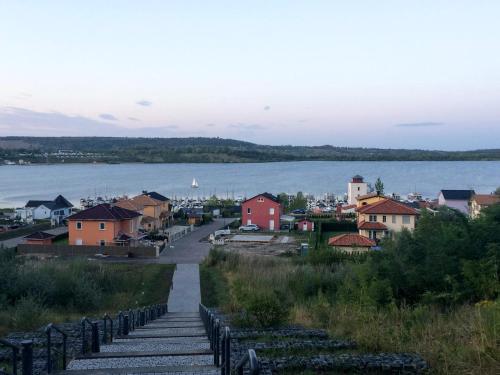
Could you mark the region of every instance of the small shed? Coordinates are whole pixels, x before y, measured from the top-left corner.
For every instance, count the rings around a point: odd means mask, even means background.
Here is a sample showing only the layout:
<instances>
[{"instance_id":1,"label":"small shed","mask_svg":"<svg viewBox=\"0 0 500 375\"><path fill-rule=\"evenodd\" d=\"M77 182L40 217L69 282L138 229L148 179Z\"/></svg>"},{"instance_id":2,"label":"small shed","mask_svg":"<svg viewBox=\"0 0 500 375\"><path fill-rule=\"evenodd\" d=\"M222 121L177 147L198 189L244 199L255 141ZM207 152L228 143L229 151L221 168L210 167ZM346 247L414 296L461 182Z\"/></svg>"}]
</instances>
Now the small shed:
<instances>
[{"instance_id":1,"label":"small shed","mask_svg":"<svg viewBox=\"0 0 500 375\"><path fill-rule=\"evenodd\" d=\"M55 235L46 232L40 231L38 231L24 237L25 241L26 244L35 245L51 245L55 236Z\"/></svg>"},{"instance_id":2,"label":"small shed","mask_svg":"<svg viewBox=\"0 0 500 375\"><path fill-rule=\"evenodd\" d=\"M304 220L300 220L297 224L297 230L300 231L305 231L310 232L314 231L315 227L314 222L306 219L302 219Z\"/></svg>"}]
</instances>

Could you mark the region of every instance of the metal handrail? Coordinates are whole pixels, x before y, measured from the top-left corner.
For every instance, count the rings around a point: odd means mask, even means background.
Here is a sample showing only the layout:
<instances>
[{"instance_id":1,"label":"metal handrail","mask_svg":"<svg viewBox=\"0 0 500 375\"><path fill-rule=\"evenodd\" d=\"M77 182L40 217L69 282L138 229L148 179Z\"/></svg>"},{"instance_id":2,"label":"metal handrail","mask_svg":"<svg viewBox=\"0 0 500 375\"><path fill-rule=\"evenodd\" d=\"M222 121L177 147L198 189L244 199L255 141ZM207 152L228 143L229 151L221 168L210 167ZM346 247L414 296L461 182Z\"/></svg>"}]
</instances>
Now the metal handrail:
<instances>
[{"instance_id":1,"label":"metal handrail","mask_svg":"<svg viewBox=\"0 0 500 375\"><path fill-rule=\"evenodd\" d=\"M45 331L47 338L47 373L51 373L53 368L52 351L52 343L51 338L52 330L54 330L62 335L63 339L63 345L62 360L63 370L66 370L67 362L67 333L62 330L58 327L52 323L51 323L46 326Z\"/></svg>"},{"instance_id":2,"label":"metal handrail","mask_svg":"<svg viewBox=\"0 0 500 375\"><path fill-rule=\"evenodd\" d=\"M7 373L4 369L0 369L0 375L17 375L18 371L17 360L19 352L21 352L22 374L25 375L33 375L33 340L24 340L21 342L21 346L16 345L7 340L0 338L0 344L8 347L12 349L12 374Z\"/></svg>"},{"instance_id":3,"label":"metal handrail","mask_svg":"<svg viewBox=\"0 0 500 375\"><path fill-rule=\"evenodd\" d=\"M226 326L223 333L222 338L221 348L222 352L221 359L221 375L230 375L231 371L231 358L230 360L231 352L230 345L231 337L230 328Z\"/></svg>"},{"instance_id":4,"label":"metal handrail","mask_svg":"<svg viewBox=\"0 0 500 375\"><path fill-rule=\"evenodd\" d=\"M85 327L87 323L91 328L91 353L97 353L100 351L98 326L98 322L94 322L90 321L86 316L81 319L81 324L82 350L82 354L85 354L86 350L86 331Z\"/></svg>"},{"instance_id":5,"label":"metal handrail","mask_svg":"<svg viewBox=\"0 0 500 375\"><path fill-rule=\"evenodd\" d=\"M257 356L254 350L253 349L249 349L247 353L240 360L236 365L235 368L237 375L243 375L244 371L244 367L248 362L250 371L249 370L249 375L259 375L260 373L260 364L258 360Z\"/></svg>"},{"instance_id":6,"label":"metal handrail","mask_svg":"<svg viewBox=\"0 0 500 375\"><path fill-rule=\"evenodd\" d=\"M114 322L112 318L106 313L105 313L102 319L103 319L103 334L102 341L104 344L108 343L107 332L107 321L111 322L110 323L110 335L109 342L112 342L113 340L113 328Z\"/></svg>"}]
</instances>

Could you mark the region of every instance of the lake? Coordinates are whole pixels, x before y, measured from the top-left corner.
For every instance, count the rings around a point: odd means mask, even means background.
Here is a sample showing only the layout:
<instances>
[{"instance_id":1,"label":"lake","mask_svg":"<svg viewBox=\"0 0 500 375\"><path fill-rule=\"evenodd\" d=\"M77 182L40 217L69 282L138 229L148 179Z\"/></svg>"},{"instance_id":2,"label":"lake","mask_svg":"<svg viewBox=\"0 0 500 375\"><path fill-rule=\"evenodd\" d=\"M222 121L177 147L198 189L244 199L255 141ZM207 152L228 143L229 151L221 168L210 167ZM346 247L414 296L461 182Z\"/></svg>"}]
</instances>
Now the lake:
<instances>
[{"instance_id":1,"label":"lake","mask_svg":"<svg viewBox=\"0 0 500 375\"><path fill-rule=\"evenodd\" d=\"M53 199L59 193L78 205L81 197L130 195L139 193L143 190L156 191L170 197L219 195L225 197L249 196L266 191L273 193L285 192L292 193L299 191L316 195L327 193L345 194L349 180L356 174L364 176L366 181L373 184L378 176L384 183L386 193L398 192L402 195L416 191L427 197L436 198L440 189L473 189L481 193L490 193L500 186L500 161L404 162L342 162L315 161L307 162L250 163L240 164L73 164L18 166L0 166L0 207L21 207L30 199ZM189 187L194 177L199 183L199 189L193 190Z\"/></svg>"}]
</instances>

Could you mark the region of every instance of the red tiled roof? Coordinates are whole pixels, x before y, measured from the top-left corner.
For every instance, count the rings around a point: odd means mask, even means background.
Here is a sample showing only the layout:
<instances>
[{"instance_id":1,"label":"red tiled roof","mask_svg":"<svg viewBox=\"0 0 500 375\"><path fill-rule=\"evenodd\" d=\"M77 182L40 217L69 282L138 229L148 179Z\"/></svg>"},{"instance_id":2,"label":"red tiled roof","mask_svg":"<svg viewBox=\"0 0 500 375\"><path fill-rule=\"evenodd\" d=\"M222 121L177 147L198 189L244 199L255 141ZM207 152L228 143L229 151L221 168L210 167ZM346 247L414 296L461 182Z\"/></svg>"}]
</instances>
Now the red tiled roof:
<instances>
[{"instance_id":1,"label":"red tiled roof","mask_svg":"<svg viewBox=\"0 0 500 375\"><path fill-rule=\"evenodd\" d=\"M412 215L418 215L418 212L414 209L402 203L395 201L391 199L386 199L381 201L358 208L358 212L365 214L389 214Z\"/></svg>"},{"instance_id":2,"label":"red tiled roof","mask_svg":"<svg viewBox=\"0 0 500 375\"><path fill-rule=\"evenodd\" d=\"M68 217L68 220L91 220L114 221L131 219L142 215L134 211L104 203L79 212L75 214Z\"/></svg>"},{"instance_id":3,"label":"red tiled roof","mask_svg":"<svg viewBox=\"0 0 500 375\"><path fill-rule=\"evenodd\" d=\"M351 205L340 206L341 209L344 210L355 208L358 206L355 204L353 204Z\"/></svg>"},{"instance_id":4,"label":"red tiled roof","mask_svg":"<svg viewBox=\"0 0 500 375\"><path fill-rule=\"evenodd\" d=\"M478 205L485 206L491 205L496 203L500 203L500 195L486 194L477 194L472 197L472 198Z\"/></svg>"},{"instance_id":5,"label":"red tiled roof","mask_svg":"<svg viewBox=\"0 0 500 375\"><path fill-rule=\"evenodd\" d=\"M358 229L369 230L386 230L387 228L387 226L382 223L378 222L369 222L363 221L358 225Z\"/></svg>"},{"instance_id":6,"label":"red tiled roof","mask_svg":"<svg viewBox=\"0 0 500 375\"><path fill-rule=\"evenodd\" d=\"M360 247L371 247L376 245L375 241L372 240L366 237L362 236L358 234L342 234L337 236L329 238L328 245L333 246L339 246Z\"/></svg>"}]
</instances>

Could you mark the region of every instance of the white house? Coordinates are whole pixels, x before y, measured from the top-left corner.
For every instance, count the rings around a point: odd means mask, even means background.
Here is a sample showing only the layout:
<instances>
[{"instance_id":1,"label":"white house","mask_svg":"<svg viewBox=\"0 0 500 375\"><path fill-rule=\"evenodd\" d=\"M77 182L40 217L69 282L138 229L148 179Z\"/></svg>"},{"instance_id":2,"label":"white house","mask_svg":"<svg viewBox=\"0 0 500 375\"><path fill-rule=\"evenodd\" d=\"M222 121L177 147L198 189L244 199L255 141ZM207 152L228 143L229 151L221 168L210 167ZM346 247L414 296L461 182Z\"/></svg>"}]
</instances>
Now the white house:
<instances>
[{"instance_id":1,"label":"white house","mask_svg":"<svg viewBox=\"0 0 500 375\"><path fill-rule=\"evenodd\" d=\"M352 178L352 181L348 183L348 205L353 205L357 203L357 197L368 194L368 184L364 181L362 176L358 175L357 175Z\"/></svg>"},{"instance_id":2,"label":"white house","mask_svg":"<svg viewBox=\"0 0 500 375\"><path fill-rule=\"evenodd\" d=\"M23 221L28 222L32 222L35 220L39 220L50 219L53 224L56 225L60 224L62 220L71 215L73 205L65 198L61 195L58 195L53 201L37 200L32 200L28 201L25 207L16 210L17 216Z\"/></svg>"},{"instance_id":3,"label":"white house","mask_svg":"<svg viewBox=\"0 0 500 375\"><path fill-rule=\"evenodd\" d=\"M474 194L475 194L474 190L441 190L438 196L438 206L447 206L451 208L457 209L465 214L469 214L469 202Z\"/></svg>"}]
</instances>

